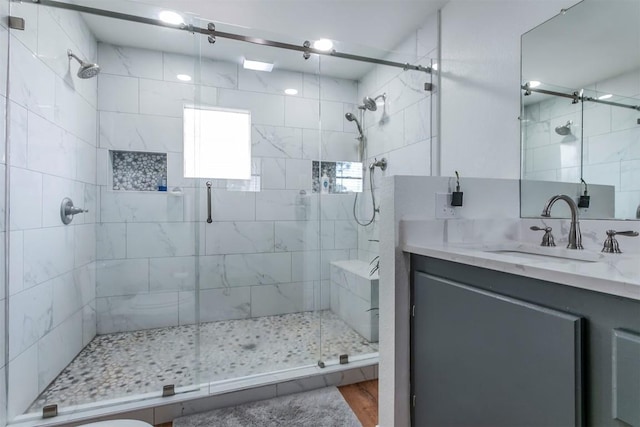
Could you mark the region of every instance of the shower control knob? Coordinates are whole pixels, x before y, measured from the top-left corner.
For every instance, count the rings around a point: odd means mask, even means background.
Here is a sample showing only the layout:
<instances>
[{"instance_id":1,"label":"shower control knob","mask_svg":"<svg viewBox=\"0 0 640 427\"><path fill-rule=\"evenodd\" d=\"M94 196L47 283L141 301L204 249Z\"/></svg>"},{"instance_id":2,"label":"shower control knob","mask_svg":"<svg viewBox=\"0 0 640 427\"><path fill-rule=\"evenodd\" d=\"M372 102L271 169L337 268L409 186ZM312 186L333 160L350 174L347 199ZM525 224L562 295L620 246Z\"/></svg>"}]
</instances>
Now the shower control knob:
<instances>
[{"instance_id":1,"label":"shower control knob","mask_svg":"<svg viewBox=\"0 0 640 427\"><path fill-rule=\"evenodd\" d=\"M87 210L80 208L74 206L73 201L69 198L64 198L62 201L60 211L62 221L65 225L69 224L73 220L73 216L82 213L89 212Z\"/></svg>"}]
</instances>

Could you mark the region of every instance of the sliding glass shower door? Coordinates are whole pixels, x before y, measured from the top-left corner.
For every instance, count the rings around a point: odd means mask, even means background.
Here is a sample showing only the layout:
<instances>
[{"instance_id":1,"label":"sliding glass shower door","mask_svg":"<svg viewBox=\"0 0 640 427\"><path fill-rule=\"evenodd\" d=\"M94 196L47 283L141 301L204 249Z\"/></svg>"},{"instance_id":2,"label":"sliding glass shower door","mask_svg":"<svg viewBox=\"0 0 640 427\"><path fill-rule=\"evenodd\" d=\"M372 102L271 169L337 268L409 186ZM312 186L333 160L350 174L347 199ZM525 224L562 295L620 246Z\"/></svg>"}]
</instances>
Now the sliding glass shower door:
<instances>
[{"instance_id":1,"label":"sliding glass shower door","mask_svg":"<svg viewBox=\"0 0 640 427\"><path fill-rule=\"evenodd\" d=\"M319 120L318 97L313 89L318 72L318 58L312 57L305 61L300 53L280 50L227 39L218 39L214 46L203 39L201 62L203 81L199 87L202 92L208 89L206 79L216 78L217 103L201 105L210 113L249 115L250 158L239 156L236 148L246 141L232 141L228 138L204 137L206 124L202 124L201 137L211 143L221 142L218 157L209 162L235 166L226 171L212 169L200 182L196 197L199 201L198 219L204 242L203 254L200 258L200 304L203 380L211 383L212 392L217 389L219 381L234 378L258 383L273 378L273 374L316 365L319 358L319 319L316 311L320 294L318 277L321 243L319 216L319 194L314 191L313 168L317 161ZM253 30L251 36L279 40L284 36ZM235 137L245 133L246 122L239 122L240 127L228 131ZM216 30L234 32L237 28L216 22ZM211 59L231 51L235 61ZM238 172L243 167L250 173L240 178L230 175ZM295 63L294 71L286 67Z\"/></svg>"}]
</instances>

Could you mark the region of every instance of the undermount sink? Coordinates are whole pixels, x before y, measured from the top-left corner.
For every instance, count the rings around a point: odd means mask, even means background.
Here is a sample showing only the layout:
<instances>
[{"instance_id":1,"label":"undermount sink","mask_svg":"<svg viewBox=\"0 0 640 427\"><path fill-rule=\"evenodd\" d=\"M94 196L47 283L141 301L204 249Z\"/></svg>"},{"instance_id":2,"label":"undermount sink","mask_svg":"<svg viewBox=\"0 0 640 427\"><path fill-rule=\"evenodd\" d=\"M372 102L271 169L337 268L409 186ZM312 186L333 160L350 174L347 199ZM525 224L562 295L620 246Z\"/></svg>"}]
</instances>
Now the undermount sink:
<instances>
[{"instance_id":1,"label":"undermount sink","mask_svg":"<svg viewBox=\"0 0 640 427\"><path fill-rule=\"evenodd\" d=\"M548 247L519 244L517 245L502 245L490 248L483 248L484 252L508 255L540 261L550 261L562 259L588 263L597 262L605 259L602 254L588 251L568 249L559 247Z\"/></svg>"}]
</instances>

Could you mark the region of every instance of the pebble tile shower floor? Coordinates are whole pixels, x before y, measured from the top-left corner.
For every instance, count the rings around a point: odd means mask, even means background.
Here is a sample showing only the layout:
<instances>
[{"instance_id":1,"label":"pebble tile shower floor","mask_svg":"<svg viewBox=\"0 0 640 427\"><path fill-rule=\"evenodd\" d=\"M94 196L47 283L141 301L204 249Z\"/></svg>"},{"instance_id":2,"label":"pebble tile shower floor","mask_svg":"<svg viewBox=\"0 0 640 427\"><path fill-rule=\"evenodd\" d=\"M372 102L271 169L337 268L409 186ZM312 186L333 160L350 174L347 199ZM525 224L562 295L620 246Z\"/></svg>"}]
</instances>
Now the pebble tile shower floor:
<instances>
[{"instance_id":1,"label":"pebble tile shower floor","mask_svg":"<svg viewBox=\"0 0 640 427\"><path fill-rule=\"evenodd\" d=\"M160 392L163 385L174 384L178 387L245 376L313 364L319 359L319 338L322 334L322 360L336 360L340 354L359 355L378 351L377 343L370 343L354 331L331 311L297 313L249 319L233 320L204 323L199 326L189 325L110 334L95 337L43 392L26 412L40 412L43 406L56 404L60 407L83 404L153 392ZM199 338L199 357L195 354Z\"/></svg>"}]
</instances>

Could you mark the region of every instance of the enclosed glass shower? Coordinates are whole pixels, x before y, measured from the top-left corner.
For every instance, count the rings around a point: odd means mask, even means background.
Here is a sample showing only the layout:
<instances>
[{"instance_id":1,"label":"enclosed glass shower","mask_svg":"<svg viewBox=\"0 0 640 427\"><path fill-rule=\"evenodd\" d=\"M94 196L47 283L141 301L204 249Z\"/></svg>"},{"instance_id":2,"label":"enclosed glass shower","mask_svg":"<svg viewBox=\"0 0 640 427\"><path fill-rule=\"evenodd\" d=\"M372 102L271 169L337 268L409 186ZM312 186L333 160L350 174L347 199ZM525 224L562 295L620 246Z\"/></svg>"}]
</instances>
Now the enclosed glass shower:
<instances>
[{"instance_id":1,"label":"enclosed glass shower","mask_svg":"<svg viewBox=\"0 0 640 427\"><path fill-rule=\"evenodd\" d=\"M7 420L38 419L55 405L62 414L177 394L186 394L239 380L265 381L300 370L376 359L378 335L377 219L365 227L356 223L386 209L371 202L387 172L369 165L401 147L431 138L430 120L432 98L423 86L433 78L430 73L313 54L304 60L303 53L199 34L213 21L175 11L182 22L171 28L122 18L111 12L157 21L161 10L138 2L73 1L103 13L81 13L56 4L1 1L3 13L24 19L24 29L0 25L0 43L8 49L0 70L1 110L6 137L0 173L3 220L3 259L5 356ZM429 64L434 52L394 54L393 61ZM302 44L298 39L245 28L252 37ZM242 58L274 63L272 72L244 69ZM382 94L374 111L361 108L363 98ZM369 56L388 59L391 53L365 49ZM216 31L238 32L233 26L215 23ZM241 155L243 144L250 148L249 157ZM360 126L345 118L350 113ZM354 207L354 191L361 192Z\"/></svg>"}]
</instances>

